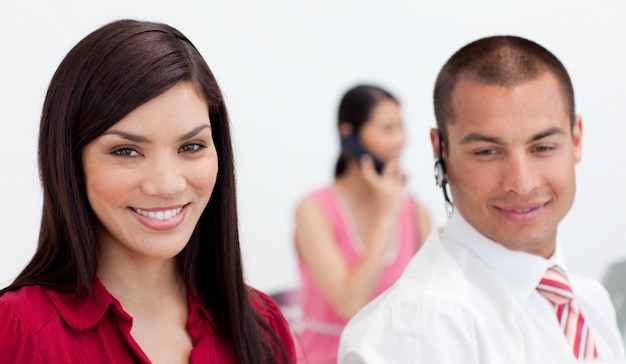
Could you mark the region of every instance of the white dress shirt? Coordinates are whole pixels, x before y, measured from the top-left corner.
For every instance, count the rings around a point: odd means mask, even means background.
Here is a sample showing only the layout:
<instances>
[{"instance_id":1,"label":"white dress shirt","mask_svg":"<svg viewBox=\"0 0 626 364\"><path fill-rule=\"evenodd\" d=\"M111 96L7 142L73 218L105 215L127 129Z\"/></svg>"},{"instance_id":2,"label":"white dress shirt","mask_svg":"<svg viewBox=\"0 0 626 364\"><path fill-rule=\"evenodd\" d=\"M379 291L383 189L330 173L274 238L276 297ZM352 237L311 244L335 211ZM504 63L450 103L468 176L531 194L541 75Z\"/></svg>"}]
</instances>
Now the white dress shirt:
<instances>
[{"instance_id":1,"label":"white dress shirt","mask_svg":"<svg viewBox=\"0 0 626 364\"><path fill-rule=\"evenodd\" d=\"M554 255L549 259L519 251L512 251L484 237L455 212L444 229L432 232L421 249L412 260L396 284L367 305L348 323L341 336L338 362L343 364L362 363L489 364L532 363L568 363L576 360L557 321L554 306L535 289L548 267L558 265L567 272L558 240ZM594 280L578 277L568 272L570 284L595 341L599 359L609 362L621 362L624 357L624 346L616 323L615 312L607 292L601 284Z\"/></svg>"}]
</instances>

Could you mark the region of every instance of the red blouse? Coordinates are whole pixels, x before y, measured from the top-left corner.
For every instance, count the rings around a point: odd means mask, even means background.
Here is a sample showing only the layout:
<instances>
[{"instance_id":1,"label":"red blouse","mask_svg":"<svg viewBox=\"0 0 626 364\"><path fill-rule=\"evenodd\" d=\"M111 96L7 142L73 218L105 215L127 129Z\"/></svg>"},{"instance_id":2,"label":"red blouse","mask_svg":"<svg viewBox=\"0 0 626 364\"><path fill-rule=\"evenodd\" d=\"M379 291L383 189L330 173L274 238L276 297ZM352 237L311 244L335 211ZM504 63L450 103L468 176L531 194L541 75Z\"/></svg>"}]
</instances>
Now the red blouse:
<instances>
[{"instance_id":1,"label":"red blouse","mask_svg":"<svg viewBox=\"0 0 626 364\"><path fill-rule=\"evenodd\" d=\"M5 363L53 364L58 363L114 363L118 364L131 363L151 363L146 355L130 335L132 319L122 308L119 302L105 288L97 278L92 288L93 295L80 302L72 301L72 295L61 293L37 286L27 286L0 296L0 362ZM189 314L186 327L194 345L190 355L190 363L236 363L235 354L231 343L217 327L206 309L195 298L188 296ZM255 290L250 291L252 307L264 317L280 338L289 356L295 364L294 348L290 330L279 308L267 295Z\"/></svg>"}]
</instances>

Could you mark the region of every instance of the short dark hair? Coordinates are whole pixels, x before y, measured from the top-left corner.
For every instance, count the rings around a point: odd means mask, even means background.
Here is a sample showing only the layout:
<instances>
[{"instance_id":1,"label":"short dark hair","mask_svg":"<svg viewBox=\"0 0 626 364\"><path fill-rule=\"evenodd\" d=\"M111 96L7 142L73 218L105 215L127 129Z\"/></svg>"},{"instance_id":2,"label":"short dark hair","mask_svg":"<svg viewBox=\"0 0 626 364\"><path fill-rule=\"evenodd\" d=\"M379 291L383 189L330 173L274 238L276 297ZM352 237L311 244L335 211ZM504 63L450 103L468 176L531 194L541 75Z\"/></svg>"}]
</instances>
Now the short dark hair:
<instances>
[{"instance_id":1,"label":"short dark hair","mask_svg":"<svg viewBox=\"0 0 626 364\"><path fill-rule=\"evenodd\" d=\"M530 40L515 36L491 36L474 41L466 45L453 54L441 69L436 80L433 97L436 122L443 141L447 142L447 132L446 125L454 122L456 116L451 101L453 92L460 79L465 79L484 84L499 85L509 87L537 78L545 72L550 72L556 77L561 89L573 129L575 118L575 106L573 86L567 71L557 57L540 45Z\"/></svg>"},{"instance_id":2,"label":"short dark hair","mask_svg":"<svg viewBox=\"0 0 626 364\"><path fill-rule=\"evenodd\" d=\"M64 58L51 80L43 107L39 137L39 168L43 191L43 210L37 250L29 264L2 293L29 285L39 285L61 291L75 292L78 299L89 295L97 267L97 241L95 231L97 220L87 200L81 161L84 148L134 109L184 81L191 82L207 104L214 144L217 152L219 169L212 195L188 243L178 257L186 284L191 293L200 297L215 321L232 339L233 347L241 362L278 362L270 347L275 346L263 331L267 330L275 342L277 337L270 327L251 307L248 297L248 288L244 283L239 240L233 154L227 112L222 94L216 80L205 61L193 44L178 30L165 24L130 20L119 20L103 26L85 37ZM283 361L289 361L283 350Z\"/></svg>"},{"instance_id":3,"label":"short dark hair","mask_svg":"<svg viewBox=\"0 0 626 364\"><path fill-rule=\"evenodd\" d=\"M365 84L361 84L353 87L346 92L342 97L339 106L338 112L337 127L342 123L351 124L354 135L358 135L361 129L365 123L371 116L372 109L381 101L386 100L391 100L399 104L399 101L388 91L378 86ZM335 177L339 176L345 172L347 164L346 157L341 154L338 158L335 168Z\"/></svg>"}]
</instances>

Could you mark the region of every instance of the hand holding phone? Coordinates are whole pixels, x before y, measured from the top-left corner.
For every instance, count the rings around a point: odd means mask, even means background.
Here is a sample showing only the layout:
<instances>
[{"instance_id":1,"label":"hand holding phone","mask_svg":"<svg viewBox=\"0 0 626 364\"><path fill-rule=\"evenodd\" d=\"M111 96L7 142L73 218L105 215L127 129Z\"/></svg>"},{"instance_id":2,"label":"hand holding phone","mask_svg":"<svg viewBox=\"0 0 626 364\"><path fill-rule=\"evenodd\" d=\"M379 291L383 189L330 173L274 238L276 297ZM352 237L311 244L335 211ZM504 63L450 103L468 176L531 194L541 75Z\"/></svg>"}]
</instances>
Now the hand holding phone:
<instances>
[{"instance_id":1,"label":"hand holding phone","mask_svg":"<svg viewBox=\"0 0 626 364\"><path fill-rule=\"evenodd\" d=\"M350 134L341 138L341 143L342 153L346 156L355 160L359 161L363 155L368 155L373 159L375 169L380 175L384 167L384 162L374 155L373 153L366 149L354 134Z\"/></svg>"}]
</instances>

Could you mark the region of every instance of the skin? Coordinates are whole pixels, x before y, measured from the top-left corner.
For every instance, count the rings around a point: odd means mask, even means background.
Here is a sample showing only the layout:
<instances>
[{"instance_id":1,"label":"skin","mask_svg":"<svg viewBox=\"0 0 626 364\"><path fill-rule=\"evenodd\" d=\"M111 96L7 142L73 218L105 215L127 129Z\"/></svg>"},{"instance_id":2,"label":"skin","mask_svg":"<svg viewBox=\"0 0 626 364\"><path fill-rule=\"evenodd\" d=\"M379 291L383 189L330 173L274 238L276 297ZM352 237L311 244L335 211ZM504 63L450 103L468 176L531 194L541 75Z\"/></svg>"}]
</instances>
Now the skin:
<instances>
[{"instance_id":1,"label":"skin","mask_svg":"<svg viewBox=\"0 0 626 364\"><path fill-rule=\"evenodd\" d=\"M406 134L404 129L400 107L395 101L388 99L380 100L372 110L370 120L365 123L361 129L359 137L363 145L384 161L399 158L406 142ZM350 124L343 124L343 133L349 133Z\"/></svg>"},{"instance_id":2,"label":"skin","mask_svg":"<svg viewBox=\"0 0 626 364\"><path fill-rule=\"evenodd\" d=\"M443 151L451 193L455 207L470 224L485 236L511 250L522 251L548 258L553 254L556 242L557 226L572 206L575 193L575 165L580 161L582 142L582 119L577 115L572 129L565 102L555 77L547 71L535 79L510 87L480 84L466 79L460 80L452 94L452 105L457 116L453 123L447 125L449 140ZM437 130L430 130L433 153L438 154L439 143Z\"/></svg>"},{"instance_id":3,"label":"skin","mask_svg":"<svg viewBox=\"0 0 626 364\"><path fill-rule=\"evenodd\" d=\"M397 218L405 190L403 173L400 168L398 159L406 141L406 135L402 122L400 107L395 101L383 100L372 109L371 117L361 128L359 137L364 146L386 162L382 174L376 172L371 159L366 157L360 161L349 161L346 172L335 181L335 187L345 204L354 224L354 233L363 244L364 250L359 262L353 269L347 266L327 217L315 200L310 197L304 199L296 206L296 241L299 256L309 268L316 282L335 310L340 316L347 320L372 299L384 267L384 256L392 245ZM421 244L430 230L430 220L426 211L418 205L417 214L417 221L421 234L419 243ZM352 131L349 124L340 124L340 132L344 135Z\"/></svg>"},{"instance_id":4,"label":"skin","mask_svg":"<svg viewBox=\"0 0 626 364\"><path fill-rule=\"evenodd\" d=\"M99 246L98 275L104 285L134 319L131 334L150 359L156 363L188 363L192 343L185 329L188 313L184 284L175 257L185 247L212 193L218 170L216 149L213 144L207 104L189 82L181 82L159 96L138 107L85 147L82 160L88 200L98 220L97 235ZM157 218L146 217L145 214L155 214Z\"/></svg>"}]
</instances>

